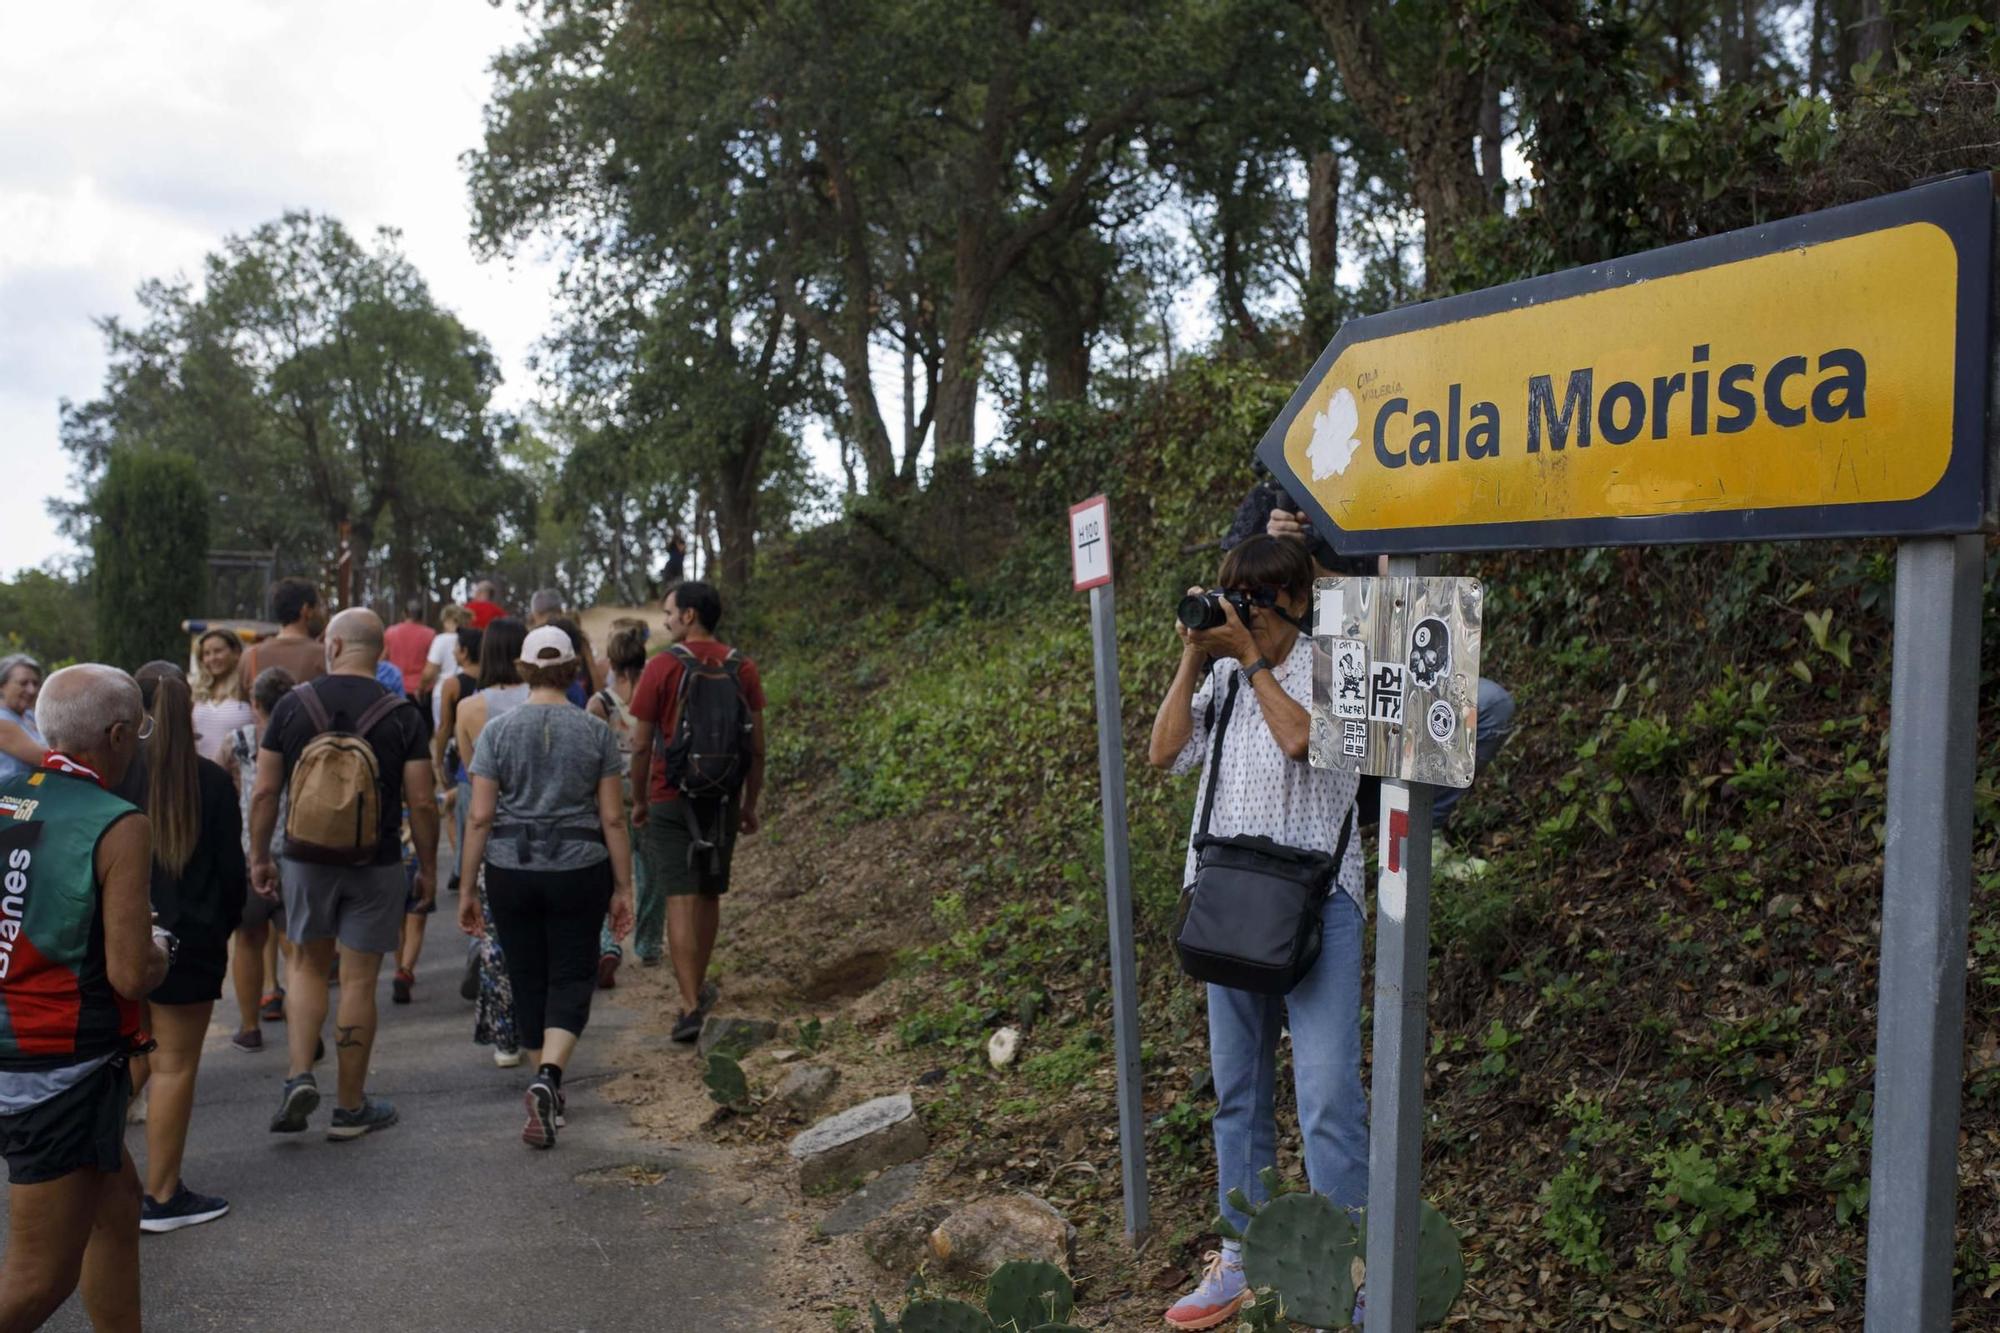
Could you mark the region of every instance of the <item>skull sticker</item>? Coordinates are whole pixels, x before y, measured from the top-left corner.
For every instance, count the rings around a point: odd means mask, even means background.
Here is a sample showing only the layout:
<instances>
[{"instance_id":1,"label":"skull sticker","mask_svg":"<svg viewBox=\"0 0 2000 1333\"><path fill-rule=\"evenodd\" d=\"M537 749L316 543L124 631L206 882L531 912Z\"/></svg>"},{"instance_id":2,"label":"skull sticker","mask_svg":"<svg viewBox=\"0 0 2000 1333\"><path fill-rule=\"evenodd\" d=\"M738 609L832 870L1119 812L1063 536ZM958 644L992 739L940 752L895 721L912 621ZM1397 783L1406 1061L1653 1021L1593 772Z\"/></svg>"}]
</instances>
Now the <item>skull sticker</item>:
<instances>
[{"instance_id":1,"label":"skull sticker","mask_svg":"<svg viewBox=\"0 0 2000 1333\"><path fill-rule=\"evenodd\" d=\"M1427 616L1412 629L1408 666L1413 685L1424 690L1437 690L1449 674L1451 665L1450 630L1443 619Z\"/></svg>"}]
</instances>

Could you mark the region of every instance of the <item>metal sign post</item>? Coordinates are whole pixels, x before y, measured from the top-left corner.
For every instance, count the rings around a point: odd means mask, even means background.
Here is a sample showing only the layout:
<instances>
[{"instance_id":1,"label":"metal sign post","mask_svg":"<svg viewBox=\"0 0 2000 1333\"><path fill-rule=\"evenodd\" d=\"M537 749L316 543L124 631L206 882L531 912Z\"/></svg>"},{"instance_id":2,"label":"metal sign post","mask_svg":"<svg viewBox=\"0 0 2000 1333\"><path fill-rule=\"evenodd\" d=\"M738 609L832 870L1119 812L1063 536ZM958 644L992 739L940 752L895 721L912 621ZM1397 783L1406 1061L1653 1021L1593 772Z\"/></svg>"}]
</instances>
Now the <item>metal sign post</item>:
<instances>
[{"instance_id":1,"label":"metal sign post","mask_svg":"<svg viewBox=\"0 0 2000 1333\"><path fill-rule=\"evenodd\" d=\"M1149 1199L1145 1168L1139 1021L1122 727L1107 501L1100 495L1070 510L1073 587L1090 592L1102 804L1121 1157L1127 1241L1134 1242L1149 1227Z\"/></svg>"},{"instance_id":2,"label":"metal sign post","mask_svg":"<svg viewBox=\"0 0 2000 1333\"><path fill-rule=\"evenodd\" d=\"M1385 779L1381 785L1380 873L1378 877L1369 1194L1367 1228L1369 1326L1397 1333L1416 1330L1416 1275L1420 1198L1423 1071L1426 1052L1428 923L1431 867L1432 791L1430 785ZM1395 560L1392 572L1414 572L1415 560Z\"/></svg>"},{"instance_id":3,"label":"metal sign post","mask_svg":"<svg viewBox=\"0 0 2000 1333\"><path fill-rule=\"evenodd\" d=\"M1976 535L1903 541L1898 548L1894 619L1890 746L1869 1219L1866 1326L1873 1333L1950 1327L1956 1178L1976 748L1983 540Z\"/></svg>"},{"instance_id":4,"label":"metal sign post","mask_svg":"<svg viewBox=\"0 0 2000 1333\"><path fill-rule=\"evenodd\" d=\"M1982 533L2000 531L2000 381L1994 173L1972 172L1837 208L1347 322L1266 433L1257 453L1320 534L1348 554L1567 549L1571 547L1888 536L1899 540L1866 1311L1868 1333L1927 1333L1949 1327L1977 709ZM1369 1246L1371 1319L1398 1333L1412 1329L1429 866L1429 790L1384 780L1384 869L1380 884ZM1390 819L1408 830L1393 852Z\"/></svg>"}]
</instances>

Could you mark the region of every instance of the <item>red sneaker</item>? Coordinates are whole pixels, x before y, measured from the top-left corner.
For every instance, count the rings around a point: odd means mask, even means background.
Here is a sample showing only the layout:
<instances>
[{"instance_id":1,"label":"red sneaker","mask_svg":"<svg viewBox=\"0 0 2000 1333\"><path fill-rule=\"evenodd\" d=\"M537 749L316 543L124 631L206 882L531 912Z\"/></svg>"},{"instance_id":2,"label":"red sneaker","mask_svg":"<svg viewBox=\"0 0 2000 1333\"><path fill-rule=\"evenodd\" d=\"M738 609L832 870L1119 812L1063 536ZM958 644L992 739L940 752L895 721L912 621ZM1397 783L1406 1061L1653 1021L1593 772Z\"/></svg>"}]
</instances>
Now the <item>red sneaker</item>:
<instances>
[{"instance_id":1,"label":"red sneaker","mask_svg":"<svg viewBox=\"0 0 2000 1333\"><path fill-rule=\"evenodd\" d=\"M617 971L622 959L621 954L608 952L601 955L597 967L597 988L606 990L615 988Z\"/></svg>"}]
</instances>

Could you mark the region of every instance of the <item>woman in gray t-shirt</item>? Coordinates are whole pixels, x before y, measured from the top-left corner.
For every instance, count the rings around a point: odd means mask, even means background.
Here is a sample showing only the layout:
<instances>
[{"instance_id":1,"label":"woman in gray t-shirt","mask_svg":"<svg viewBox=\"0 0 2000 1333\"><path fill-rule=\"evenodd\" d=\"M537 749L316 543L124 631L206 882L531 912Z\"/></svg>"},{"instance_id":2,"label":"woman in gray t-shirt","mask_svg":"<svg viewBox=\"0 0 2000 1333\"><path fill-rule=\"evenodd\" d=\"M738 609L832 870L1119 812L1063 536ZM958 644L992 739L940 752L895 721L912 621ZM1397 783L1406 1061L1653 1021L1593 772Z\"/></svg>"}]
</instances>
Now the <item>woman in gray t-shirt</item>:
<instances>
[{"instance_id":1,"label":"woman in gray t-shirt","mask_svg":"<svg viewBox=\"0 0 2000 1333\"><path fill-rule=\"evenodd\" d=\"M604 722L573 706L565 696L581 665L566 634L551 625L528 633L518 664L530 691L526 702L489 722L479 736L471 766L473 791L464 850L465 864L484 866L484 897L506 962L520 1042L539 1067L526 1095L528 1118L522 1137L531 1147L552 1147L563 1113L562 1073L586 1024L595 985L600 926L609 910L614 932L621 937L631 929L634 909L631 851L621 781L625 765L614 735ZM469 935L481 934L480 891L462 879L460 925Z\"/></svg>"}]
</instances>

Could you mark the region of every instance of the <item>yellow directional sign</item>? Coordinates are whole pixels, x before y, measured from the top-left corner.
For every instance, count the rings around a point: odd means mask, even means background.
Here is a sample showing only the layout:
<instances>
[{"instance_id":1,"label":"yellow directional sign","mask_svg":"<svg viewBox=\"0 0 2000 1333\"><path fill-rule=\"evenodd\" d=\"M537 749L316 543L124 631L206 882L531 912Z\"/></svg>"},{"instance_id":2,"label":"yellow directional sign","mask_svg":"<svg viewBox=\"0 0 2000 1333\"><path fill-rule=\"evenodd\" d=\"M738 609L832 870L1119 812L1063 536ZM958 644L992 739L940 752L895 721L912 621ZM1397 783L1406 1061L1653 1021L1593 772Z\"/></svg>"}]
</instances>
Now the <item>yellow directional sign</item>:
<instances>
[{"instance_id":1,"label":"yellow directional sign","mask_svg":"<svg viewBox=\"0 0 2000 1333\"><path fill-rule=\"evenodd\" d=\"M1987 412L1994 224L1992 177L1965 176L1843 208L1347 323L1261 443L1259 454L1337 548L1345 554L1974 531L1990 525Z\"/></svg>"}]
</instances>

